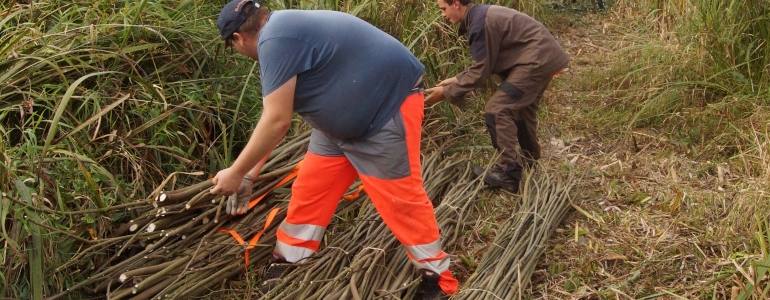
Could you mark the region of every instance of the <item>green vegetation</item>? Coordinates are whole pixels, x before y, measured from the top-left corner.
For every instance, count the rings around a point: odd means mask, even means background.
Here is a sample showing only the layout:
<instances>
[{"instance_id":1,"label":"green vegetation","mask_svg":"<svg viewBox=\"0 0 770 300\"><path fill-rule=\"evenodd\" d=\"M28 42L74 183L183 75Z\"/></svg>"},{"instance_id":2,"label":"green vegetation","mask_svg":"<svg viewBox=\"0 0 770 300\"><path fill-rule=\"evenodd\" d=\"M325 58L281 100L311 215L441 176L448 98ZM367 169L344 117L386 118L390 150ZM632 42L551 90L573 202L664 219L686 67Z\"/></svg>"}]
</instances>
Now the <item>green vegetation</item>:
<instances>
[{"instance_id":1,"label":"green vegetation","mask_svg":"<svg viewBox=\"0 0 770 300\"><path fill-rule=\"evenodd\" d=\"M0 25L0 144L4 155L0 169L0 184L3 194L1 215L3 247L0 297L39 298L67 287L81 279L70 275L72 270L92 268L98 262L82 261L58 271L85 243L108 236L114 224L130 218L130 211L121 206L146 197L172 172L211 171L219 169L232 159L233 150L249 131L259 111L252 63L223 54L212 23L218 11L214 5L203 6L193 1L146 1L58 1L21 5L3 4Z\"/></svg>"},{"instance_id":2,"label":"green vegetation","mask_svg":"<svg viewBox=\"0 0 770 300\"><path fill-rule=\"evenodd\" d=\"M68 268L59 270L84 244L109 236L114 224L131 219L130 205L134 200L148 198L156 187L171 174L200 171L212 173L230 164L258 118L261 99L256 64L222 49L215 24L217 14L226 1L53 1L31 4L0 3L0 138L3 156L0 166L0 185L3 194L0 221L2 228L0 297L40 298L66 288L81 279L67 271L88 269L99 262L82 261L68 264ZM376 24L401 39L424 60L432 72L457 72L462 66L447 64L440 55L462 56L464 52L452 30L442 23L432 3L404 3L420 9L403 9L372 1L269 1L271 8L338 9L355 14ZM189 184L200 178L179 174L180 184Z\"/></svg>"},{"instance_id":3,"label":"green vegetation","mask_svg":"<svg viewBox=\"0 0 770 300\"><path fill-rule=\"evenodd\" d=\"M770 28L767 21L770 11L763 1L701 1L618 1L614 9L620 12L636 11L649 12L631 20L634 32L625 36L626 40L617 54L617 60L609 63L610 69L600 75L611 80L602 81L592 77L586 79L599 90L605 92L609 99L590 103L591 111L587 116L596 119L594 125L609 132L619 132L628 138L636 130L656 132L671 143L672 149L694 160L712 163L697 171L699 177L732 175L741 177L740 183L751 185L751 190L766 191L770 177L769 127L770 113L770 47L766 44L770 38ZM766 198L760 194L744 193L736 203L751 203L757 216L765 216L769 213ZM745 218L750 210L732 211L731 223L741 227L741 233L750 237L756 228L753 218ZM719 185L730 184L729 179L721 178Z\"/></svg>"},{"instance_id":4,"label":"green vegetation","mask_svg":"<svg viewBox=\"0 0 770 300\"><path fill-rule=\"evenodd\" d=\"M78 1L53 0L31 4L0 3L0 263L0 298L43 299L81 280L80 275L99 261L69 261L78 250L109 236L114 224L133 218L130 208L134 200L149 198L162 181L174 173L181 186L201 179L185 172L214 172L232 162L259 116L261 96L255 63L223 50L215 26L216 14L226 1L116 0ZM558 91L575 92L575 107L563 121L548 116L562 100L558 95L544 107L545 121L562 125L553 130L567 136L597 136L615 147L597 158L597 164L580 167L595 172L602 183L586 182L585 187L596 186L595 196L644 213L664 214L676 224L701 230L686 247L665 250L670 258L687 252L710 264L737 262L699 271L716 273L694 278L703 284L695 298L730 296L721 290L736 287L743 298L767 296L768 232L770 165L770 29L768 1L656 0L615 0L606 13L593 15L590 1L581 0L575 5L562 0L509 1L483 1L517 8L546 23L560 39L569 39L568 30L584 27L598 28L583 38L617 35L590 50L594 65L581 65L577 58L572 68L582 75L554 80ZM433 0L406 0L397 3L367 0L275 1L267 1L272 9L335 9L355 14L403 41L427 67L426 82L430 85L461 70L471 60L461 40L441 18ZM679 279L662 266L671 262L645 261L645 249L630 239L620 240L615 252L641 263L600 293L607 297L619 289L632 296L664 295L670 290L654 288ZM612 215L612 210L588 209L575 217L566 233L579 244L612 230L601 226L636 227L635 216ZM585 292L600 264L578 257L572 262L558 261L544 272L567 278L558 285L570 293ZM629 179L636 175L613 162L627 152L655 151L641 167L648 174L666 174L654 185ZM460 112L442 103L432 111L471 130L483 131L478 116ZM472 268L480 259L465 252L460 263ZM568 253L570 246L553 245L552 253ZM496 218L489 228L498 228L506 219ZM472 96L481 103L486 90ZM584 229L585 223L604 225ZM294 133L304 130L298 121Z\"/></svg>"},{"instance_id":5,"label":"green vegetation","mask_svg":"<svg viewBox=\"0 0 770 300\"><path fill-rule=\"evenodd\" d=\"M569 231L590 227L590 234L578 237L566 236L561 241L566 244L550 263L563 263L557 258L568 259L567 269L582 270L558 277L563 286L570 286L572 295L593 294L601 298L678 296L689 299L764 299L769 286L765 275L767 257L764 221L770 213L767 194L770 180L769 78L767 3L762 1L614 1L608 13L580 16L557 14L551 27L572 47L573 71L556 82L558 96L546 109L547 113L569 118L550 118L557 136L581 151L554 155L555 164L563 156L591 174L585 184L585 216L591 220L577 218L567 227ZM559 290L552 285L542 287L544 291Z\"/></svg>"},{"instance_id":6,"label":"green vegetation","mask_svg":"<svg viewBox=\"0 0 770 300\"><path fill-rule=\"evenodd\" d=\"M616 10L633 10L650 12L632 24L636 30L633 43L622 49L622 56L605 76L612 79L597 87L613 92L613 103L608 103L609 109L628 115L624 118L617 118L601 109L593 113L604 121L604 125L614 127L626 127L626 131L641 127L657 128L697 155L729 157L746 151L745 146L756 142L751 125L762 125L756 118L767 120L762 108L770 104L767 85L770 81L770 48L765 44L770 33L767 26L768 10L763 1L627 1L616 4ZM659 35L660 39L648 39L652 35Z\"/></svg>"}]
</instances>

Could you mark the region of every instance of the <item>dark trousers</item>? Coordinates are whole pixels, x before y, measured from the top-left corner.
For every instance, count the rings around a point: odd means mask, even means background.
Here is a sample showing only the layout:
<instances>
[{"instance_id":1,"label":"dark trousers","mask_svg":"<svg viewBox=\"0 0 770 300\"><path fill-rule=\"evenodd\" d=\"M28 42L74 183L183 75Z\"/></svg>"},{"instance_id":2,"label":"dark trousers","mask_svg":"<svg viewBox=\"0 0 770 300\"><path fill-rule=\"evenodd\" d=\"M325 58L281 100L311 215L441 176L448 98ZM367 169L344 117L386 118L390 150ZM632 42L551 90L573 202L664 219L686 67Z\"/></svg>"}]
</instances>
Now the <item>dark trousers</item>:
<instances>
[{"instance_id":1,"label":"dark trousers","mask_svg":"<svg viewBox=\"0 0 770 300\"><path fill-rule=\"evenodd\" d=\"M541 99L551 79L550 76L539 78L529 76L530 72L514 70L498 88L486 105L485 114L485 120L492 142L493 147L501 152L498 164L507 174L515 179L521 179L523 166L541 157L541 150L537 135L537 113Z\"/></svg>"}]
</instances>

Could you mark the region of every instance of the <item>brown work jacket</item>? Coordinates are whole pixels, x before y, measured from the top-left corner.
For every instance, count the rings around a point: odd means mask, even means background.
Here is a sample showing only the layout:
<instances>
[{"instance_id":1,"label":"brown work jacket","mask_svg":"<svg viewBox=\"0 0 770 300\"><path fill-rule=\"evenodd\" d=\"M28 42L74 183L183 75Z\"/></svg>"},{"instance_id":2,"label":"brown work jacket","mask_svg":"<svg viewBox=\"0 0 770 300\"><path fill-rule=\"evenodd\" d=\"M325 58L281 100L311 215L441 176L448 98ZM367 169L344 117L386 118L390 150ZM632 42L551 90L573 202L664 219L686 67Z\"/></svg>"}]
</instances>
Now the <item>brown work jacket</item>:
<instances>
[{"instance_id":1,"label":"brown work jacket","mask_svg":"<svg viewBox=\"0 0 770 300\"><path fill-rule=\"evenodd\" d=\"M456 76L457 82L444 88L444 94L451 103L464 108L464 95L486 82L492 74L496 74L505 79L513 72L527 72L532 79L551 76L568 65L570 58L543 24L525 14L513 9L501 6L481 4L477 5L470 4L465 14L464 20L460 23L459 34L466 35L470 50L473 63L470 67Z\"/></svg>"}]
</instances>

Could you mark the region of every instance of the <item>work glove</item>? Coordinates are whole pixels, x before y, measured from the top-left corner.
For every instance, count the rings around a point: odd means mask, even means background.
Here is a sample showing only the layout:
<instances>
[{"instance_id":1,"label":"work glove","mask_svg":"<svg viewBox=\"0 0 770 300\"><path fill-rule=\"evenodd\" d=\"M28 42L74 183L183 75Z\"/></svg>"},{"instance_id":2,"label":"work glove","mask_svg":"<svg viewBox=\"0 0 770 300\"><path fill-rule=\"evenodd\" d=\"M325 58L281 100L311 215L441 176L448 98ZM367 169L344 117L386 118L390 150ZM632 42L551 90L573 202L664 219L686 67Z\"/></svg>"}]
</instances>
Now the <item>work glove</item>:
<instances>
[{"instance_id":1,"label":"work glove","mask_svg":"<svg viewBox=\"0 0 770 300\"><path fill-rule=\"evenodd\" d=\"M227 201L226 208L226 213L232 216L245 213L248 209L248 206L250 201L253 183L253 179L250 175L246 175L242 180L241 184L237 190L233 195L229 196Z\"/></svg>"}]
</instances>

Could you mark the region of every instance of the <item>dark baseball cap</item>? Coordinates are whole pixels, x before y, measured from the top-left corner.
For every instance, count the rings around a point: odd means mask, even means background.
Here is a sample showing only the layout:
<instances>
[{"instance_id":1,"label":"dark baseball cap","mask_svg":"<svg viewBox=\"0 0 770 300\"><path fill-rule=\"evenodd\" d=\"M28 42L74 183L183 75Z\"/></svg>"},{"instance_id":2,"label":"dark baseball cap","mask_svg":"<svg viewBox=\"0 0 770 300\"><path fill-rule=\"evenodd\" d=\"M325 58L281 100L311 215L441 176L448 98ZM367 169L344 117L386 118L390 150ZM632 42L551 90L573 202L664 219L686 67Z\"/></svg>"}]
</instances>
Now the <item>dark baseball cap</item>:
<instances>
[{"instance_id":1,"label":"dark baseball cap","mask_svg":"<svg viewBox=\"0 0 770 300\"><path fill-rule=\"evenodd\" d=\"M265 0L258 0L257 2L250 0L233 0L224 6L218 17L217 24L220 34L220 39L226 39L232 35L249 17L261 7ZM242 8L250 3L254 4L254 8L247 14L242 13Z\"/></svg>"}]
</instances>

